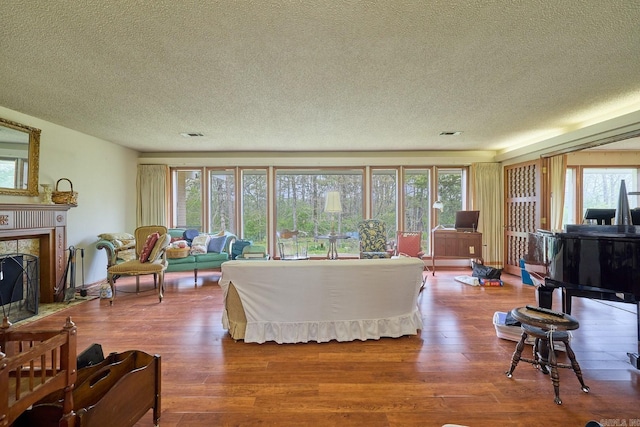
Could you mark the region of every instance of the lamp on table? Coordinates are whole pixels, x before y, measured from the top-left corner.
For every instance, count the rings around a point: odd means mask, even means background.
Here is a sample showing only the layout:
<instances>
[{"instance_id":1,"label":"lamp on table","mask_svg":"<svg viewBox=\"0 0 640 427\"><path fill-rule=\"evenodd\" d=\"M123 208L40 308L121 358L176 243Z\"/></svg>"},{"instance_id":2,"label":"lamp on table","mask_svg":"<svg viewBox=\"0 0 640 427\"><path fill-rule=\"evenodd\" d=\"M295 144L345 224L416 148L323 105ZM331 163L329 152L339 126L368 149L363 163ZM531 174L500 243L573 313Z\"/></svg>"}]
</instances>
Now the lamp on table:
<instances>
[{"instance_id":1,"label":"lamp on table","mask_svg":"<svg viewBox=\"0 0 640 427\"><path fill-rule=\"evenodd\" d=\"M337 237L335 231L335 214L342 212L340 197L340 193L337 191L329 191L326 195L325 206L324 211L332 215L331 227L331 231L329 235L329 250L327 256L328 259L338 259L337 244Z\"/></svg>"}]
</instances>

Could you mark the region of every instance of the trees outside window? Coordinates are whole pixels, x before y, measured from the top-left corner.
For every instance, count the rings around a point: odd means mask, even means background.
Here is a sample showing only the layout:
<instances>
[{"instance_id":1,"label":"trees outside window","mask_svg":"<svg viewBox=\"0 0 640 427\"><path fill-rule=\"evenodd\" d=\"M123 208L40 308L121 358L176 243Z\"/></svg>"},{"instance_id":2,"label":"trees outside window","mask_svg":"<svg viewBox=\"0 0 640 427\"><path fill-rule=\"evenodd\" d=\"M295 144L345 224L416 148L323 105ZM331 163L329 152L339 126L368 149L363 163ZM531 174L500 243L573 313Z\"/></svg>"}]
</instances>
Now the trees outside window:
<instances>
[{"instance_id":1,"label":"trees outside window","mask_svg":"<svg viewBox=\"0 0 640 427\"><path fill-rule=\"evenodd\" d=\"M403 231L415 231L422 232L422 237L423 241L422 246L425 252L429 252L430 242L430 220L431 206L435 200L431 195L431 169L404 169L404 220Z\"/></svg>"},{"instance_id":2,"label":"trees outside window","mask_svg":"<svg viewBox=\"0 0 640 427\"><path fill-rule=\"evenodd\" d=\"M208 232L213 233L217 233L221 231L229 231L235 234L237 229L236 225L235 204L236 199L235 180L235 174L233 169L227 169L223 170L208 170L209 182L209 211Z\"/></svg>"},{"instance_id":3,"label":"trees outside window","mask_svg":"<svg viewBox=\"0 0 640 427\"><path fill-rule=\"evenodd\" d=\"M466 206L463 197L463 170L459 168L455 169L438 169L438 193L437 197L443 204L443 208L440 214L439 223L446 227L455 227L455 215L457 211L464 210Z\"/></svg>"},{"instance_id":4,"label":"trees outside window","mask_svg":"<svg viewBox=\"0 0 640 427\"><path fill-rule=\"evenodd\" d=\"M182 228L194 228L203 231L202 210L203 203L202 196L202 182L201 184L202 169L181 169L172 171L172 215L173 227Z\"/></svg>"},{"instance_id":5,"label":"trees outside window","mask_svg":"<svg viewBox=\"0 0 640 427\"><path fill-rule=\"evenodd\" d=\"M374 169L372 172L371 186L372 212L372 218L380 219L385 223L387 234L387 240L391 241L395 239L396 232L398 228L397 213L397 206L398 202L397 191L397 170L393 169Z\"/></svg>"},{"instance_id":6,"label":"trees outside window","mask_svg":"<svg viewBox=\"0 0 640 427\"><path fill-rule=\"evenodd\" d=\"M257 244L263 245L267 246L267 175L266 170L244 170L241 172L242 180L242 190L241 197L242 201L241 218L243 234L243 238L250 240Z\"/></svg>"},{"instance_id":7,"label":"trees outside window","mask_svg":"<svg viewBox=\"0 0 640 427\"><path fill-rule=\"evenodd\" d=\"M340 246L338 250L340 255L357 253L355 240L357 240L357 224L362 218L362 200L363 170L293 170L281 169L276 171L276 231L289 230L298 230L298 240L303 240L308 246L310 255L316 255L325 252L327 241L314 237L328 234L333 228L338 235L350 235L350 239L342 239L338 242ZM342 208L342 213L330 213L324 212L326 194L330 191L339 191Z\"/></svg>"}]
</instances>

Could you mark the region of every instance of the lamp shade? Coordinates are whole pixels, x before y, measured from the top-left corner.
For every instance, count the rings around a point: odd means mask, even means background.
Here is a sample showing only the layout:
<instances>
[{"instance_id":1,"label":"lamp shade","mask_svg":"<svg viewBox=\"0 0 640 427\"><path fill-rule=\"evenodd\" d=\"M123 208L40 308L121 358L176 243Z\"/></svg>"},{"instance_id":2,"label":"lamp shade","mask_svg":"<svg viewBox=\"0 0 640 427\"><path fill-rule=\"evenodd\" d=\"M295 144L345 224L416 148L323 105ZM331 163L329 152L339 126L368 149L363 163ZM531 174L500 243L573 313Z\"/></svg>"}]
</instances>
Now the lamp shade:
<instances>
[{"instance_id":1,"label":"lamp shade","mask_svg":"<svg viewBox=\"0 0 640 427\"><path fill-rule=\"evenodd\" d=\"M444 206L443 207L443 203L439 200L438 200L434 202L432 206L435 209L442 210Z\"/></svg>"},{"instance_id":2,"label":"lamp shade","mask_svg":"<svg viewBox=\"0 0 640 427\"><path fill-rule=\"evenodd\" d=\"M330 213L335 213L342 212L340 197L340 193L337 191L328 191L326 197L324 211Z\"/></svg>"}]
</instances>

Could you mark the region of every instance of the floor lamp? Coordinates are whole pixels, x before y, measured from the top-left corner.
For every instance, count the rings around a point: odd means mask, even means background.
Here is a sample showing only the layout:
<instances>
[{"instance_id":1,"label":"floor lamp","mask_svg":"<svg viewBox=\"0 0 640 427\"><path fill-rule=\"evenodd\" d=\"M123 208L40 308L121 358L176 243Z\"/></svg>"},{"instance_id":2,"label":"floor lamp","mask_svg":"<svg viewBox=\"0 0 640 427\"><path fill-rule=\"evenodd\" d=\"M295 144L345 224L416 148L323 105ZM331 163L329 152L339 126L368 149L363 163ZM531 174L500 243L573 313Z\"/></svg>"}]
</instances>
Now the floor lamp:
<instances>
[{"instance_id":1,"label":"floor lamp","mask_svg":"<svg viewBox=\"0 0 640 427\"><path fill-rule=\"evenodd\" d=\"M328 259L338 259L337 244L337 237L335 231L335 214L342 212L340 197L340 193L337 191L329 191L326 195L325 206L324 211L332 215L331 227L331 231L329 235L329 248L327 256Z\"/></svg>"},{"instance_id":2,"label":"floor lamp","mask_svg":"<svg viewBox=\"0 0 640 427\"><path fill-rule=\"evenodd\" d=\"M445 227L440 224L440 215L442 211L444 206L442 202L439 200L438 200L434 202L432 206L433 209L436 209L441 212L439 212L437 213L438 217L438 225L434 228L438 229L441 229Z\"/></svg>"}]
</instances>

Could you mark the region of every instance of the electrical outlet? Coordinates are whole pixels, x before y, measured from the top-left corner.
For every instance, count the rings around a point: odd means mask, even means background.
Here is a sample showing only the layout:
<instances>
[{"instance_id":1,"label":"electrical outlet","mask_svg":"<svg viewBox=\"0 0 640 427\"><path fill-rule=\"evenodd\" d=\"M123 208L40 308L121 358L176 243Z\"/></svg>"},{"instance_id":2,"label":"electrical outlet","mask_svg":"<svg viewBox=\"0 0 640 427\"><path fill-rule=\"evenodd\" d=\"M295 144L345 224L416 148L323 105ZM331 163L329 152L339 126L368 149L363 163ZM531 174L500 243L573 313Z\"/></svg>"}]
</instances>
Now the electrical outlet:
<instances>
[{"instance_id":1,"label":"electrical outlet","mask_svg":"<svg viewBox=\"0 0 640 427\"><path fill-rule=\"evenodd\" d=\"M475 251L473 246L469 246L469 254L473 255L474 253L475 255Z\"/></svg>"}]
</instances>

